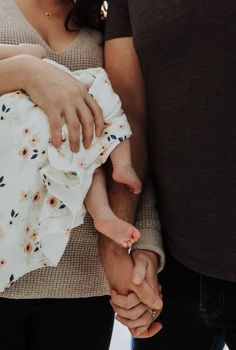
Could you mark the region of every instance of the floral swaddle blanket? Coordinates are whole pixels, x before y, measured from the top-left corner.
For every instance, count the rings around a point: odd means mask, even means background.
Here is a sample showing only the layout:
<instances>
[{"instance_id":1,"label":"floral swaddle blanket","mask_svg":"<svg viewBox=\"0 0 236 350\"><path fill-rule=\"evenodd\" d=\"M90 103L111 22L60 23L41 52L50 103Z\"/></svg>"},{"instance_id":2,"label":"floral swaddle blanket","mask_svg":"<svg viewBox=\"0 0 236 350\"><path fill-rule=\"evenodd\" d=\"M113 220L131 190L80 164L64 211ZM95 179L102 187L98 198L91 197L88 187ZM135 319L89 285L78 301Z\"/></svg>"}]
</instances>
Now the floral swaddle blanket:
<instances>
[{"instance_id":1,"label":"floral swaddle blanket","mask_svg":"<svg viewBox=\"0 0 236 350\"><path fill-rule=\"evenodd\" d=\"M89 91L101 108L103 113L105 124L103 135L99 137L94 136L93 142L90 148L86 150L81 142L79 153L71 153L66 124L62 126L63 145L57 149L50 144L50 131L47 117L43 110L33 103L25 93L21 91L6 94L0 97L0 242L0 291L2 291L23 275L38 268L46 266L56 266L63 254L69 239L71 229L83 223L84 217L86 211L83 202L91 183L95 169L105 162L114 148L126 138L131 137L131 131L125 114L122 109L119 97L114 93L106 73L103 68L95 68L71 72L67 68L47 59L49 63L55 64L60 68L67 71L80 81L90 86Z\"/></svg>"}]
</instances>

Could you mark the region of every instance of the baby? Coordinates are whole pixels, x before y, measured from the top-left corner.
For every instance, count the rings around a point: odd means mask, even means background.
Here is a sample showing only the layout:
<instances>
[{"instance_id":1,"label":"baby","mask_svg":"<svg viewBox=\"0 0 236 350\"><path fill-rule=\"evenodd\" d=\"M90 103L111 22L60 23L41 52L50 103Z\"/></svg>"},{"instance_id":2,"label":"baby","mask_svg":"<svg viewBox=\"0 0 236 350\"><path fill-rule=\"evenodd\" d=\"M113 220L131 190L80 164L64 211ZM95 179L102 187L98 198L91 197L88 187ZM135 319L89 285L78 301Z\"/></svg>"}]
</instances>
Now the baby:
<instances>
[{"instance_id":1,"label":"baby","mask_svg":"<svg viewBox=\"0 0 236 350\"><path fill-rule=\"evenodd\" d=\"M104 174L101 165L110 157L113 168L112 176L115 181L125 184L134 193L141 193L141 184L131 164L131 156L129 139L131 132L126 116L122 109L119 97L114 93L106 73L102 68L95 68L71 72L65 67L45 58L47 52L39 45L22 44L18 45L0 45L0 59L22 54L28 54L44 59L71 74L81 82L90 86L89 91L101 108L103 113L105 126L103 136L95 137L90 148L85 150L81 141L79 153L73 153L70 148L67 126L62 119L62 146L57 149L51 144L48 120L45 112L31 101L28 96L22 90L0 96L0 138L1 142L0 159L0 288L1 292L17 279L26 273L43 266L56 266L60 259L68 242L70 230L83 223L86 207L93 219L95 228L100 232L124 247L128 248L140 238L140 233L134 226L120 219L114 214L109 205Z\"/></svg>"}]
</instances>

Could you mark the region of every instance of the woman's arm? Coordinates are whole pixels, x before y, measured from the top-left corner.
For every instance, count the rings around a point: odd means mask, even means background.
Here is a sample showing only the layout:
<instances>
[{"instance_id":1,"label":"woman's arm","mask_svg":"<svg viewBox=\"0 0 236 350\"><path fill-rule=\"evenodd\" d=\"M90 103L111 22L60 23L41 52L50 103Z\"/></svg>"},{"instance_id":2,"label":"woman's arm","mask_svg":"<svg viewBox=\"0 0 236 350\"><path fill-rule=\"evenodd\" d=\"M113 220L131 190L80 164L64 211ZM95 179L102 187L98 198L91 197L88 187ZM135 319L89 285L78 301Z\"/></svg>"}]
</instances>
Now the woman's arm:
<instances>
[{"instance_id":1,"label":"woman's arm","mask_svg":"<svg viewBox=\"0 0 236 350\"><path fill-rule=\"evenodd\" d=\"M14 45L0 44L0 60L12 57L23 54L26 54L31 55L35 57L42 58L46 57L46 49L40 45L36 44L32 44L22 43L18 45Z\"/></svg>"},{"instance_id":2,"label":"woman's arm","mask_svg":"<svg viewBox=\"0 0 236 350\"><path fill-rule=\"evenodd\" d=\"M92 142L95 123L96 135L99 136L103 131L104 123L101 110L88 91L88 86L81 83L71 75L52 65L45 61L30 55L21 55L8 58L0 61L0 95L20 89L24 90L36 104L44 110L48 117L49 121L52 142L57 148L62 144L61 129L61 118L64 117L68 128L71 147L72 151L77 152L79 149L79 142L80 130L82 127L83 141L85 148L88 148Z\"/></svg>"}]
</instances>

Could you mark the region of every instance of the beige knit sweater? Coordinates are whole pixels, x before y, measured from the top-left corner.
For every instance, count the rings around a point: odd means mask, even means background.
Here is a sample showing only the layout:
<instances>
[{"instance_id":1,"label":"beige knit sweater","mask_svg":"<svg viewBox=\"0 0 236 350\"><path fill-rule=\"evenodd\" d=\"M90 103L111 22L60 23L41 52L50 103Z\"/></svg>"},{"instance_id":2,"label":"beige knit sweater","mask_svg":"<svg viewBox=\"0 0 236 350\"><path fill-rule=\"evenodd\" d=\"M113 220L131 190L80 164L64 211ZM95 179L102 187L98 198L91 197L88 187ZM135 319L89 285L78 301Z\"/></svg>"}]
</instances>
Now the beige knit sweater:
<instances>
[{"instance_id":1,"label":"beige knit sweater","mask_svg":"<svg viewBox=\"0 0 236 350\"><path fill-rule=\"evenodd\" d=\"M98 234L93 227L91 218L87 216L84 224L73 230L69 243L61 260L57 267L47 267L39 269L26 275L18 280L8 289L4 293L0 293L0 297L15 298L73 298L99 296L109 294L109 290L102 266L99 259L98 244ZM23 42L40 44L46 48L48 57L60 63L65 65L72 70L84 69L94 67L102 66L103 62L103 56L101 43L102 39L101 34L92 30L86 28L82 29L77 38L65 49L60 52L56 52L49 47L21 13L14 0L0 0L0 42L7 44L18 44ZM160 235L160 227L158 217L155 208L153 196L153 191L150 187L149 190L145 190L139 211L136 225L141 231L142 237L135 248L148 249L154 251L160 254L163 266L164 259Z\"/></svg>"}]
</instances>

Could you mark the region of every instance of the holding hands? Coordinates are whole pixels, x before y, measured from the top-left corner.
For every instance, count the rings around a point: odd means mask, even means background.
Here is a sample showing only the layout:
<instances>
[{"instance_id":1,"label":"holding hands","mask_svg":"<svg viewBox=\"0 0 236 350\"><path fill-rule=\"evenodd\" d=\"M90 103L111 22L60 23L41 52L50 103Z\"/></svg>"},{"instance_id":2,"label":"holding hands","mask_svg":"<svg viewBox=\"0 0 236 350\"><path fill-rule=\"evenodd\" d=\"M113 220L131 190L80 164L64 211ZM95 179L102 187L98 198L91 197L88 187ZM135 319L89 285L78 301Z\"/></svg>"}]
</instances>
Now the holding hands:
<instances>
[{"instance_id":1,"label":"holding hands","mask_svg":"<svg viewBox=\"0 0 236 350\"><path fill-rule=\"evenodd\" d=\"M128 328L131 334L137 338L145 338L150 337L159 332L162 327L159 322L153 322L159 315L163 307L162 299L161 288L157 280L158 258L156 254L152 252L141 250L137 250L132 253L132 257L128 254L120 251L120 254L115 253L105 254L101 251L101 256L106 275L111 289L111 304L116 314L116 319Z\"/></svg>"}]
</instances>

